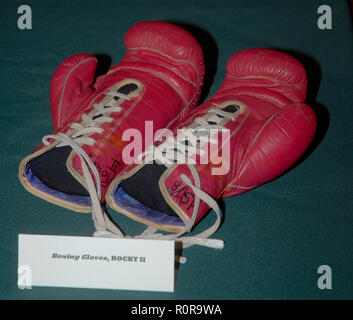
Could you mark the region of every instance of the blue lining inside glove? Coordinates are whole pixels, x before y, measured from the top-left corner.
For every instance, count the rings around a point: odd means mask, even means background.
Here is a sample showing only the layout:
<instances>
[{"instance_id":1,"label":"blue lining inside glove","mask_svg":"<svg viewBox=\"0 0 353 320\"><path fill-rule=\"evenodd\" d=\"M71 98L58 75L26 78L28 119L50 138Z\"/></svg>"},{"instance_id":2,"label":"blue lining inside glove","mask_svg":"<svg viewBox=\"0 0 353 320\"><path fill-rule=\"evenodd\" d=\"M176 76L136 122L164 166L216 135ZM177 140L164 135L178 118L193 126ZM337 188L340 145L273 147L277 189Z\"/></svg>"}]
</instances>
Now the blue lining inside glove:
<instances>
[{"instance_id":1,"label":"blue lining inside glove","mask_svg":"<svg viewBox=\"0 0 353 320\"><path fill-rule=\"evenodd\" d=\"M33 173L31 169L27 166L25 170L24 175L27 179L30 184L35 188L39 190L55 197L61 199L78 205L90 207L92 205L90 197L88 196L71 195L63 193L59 191L52 189L47 186Z\"/></svg>"},{"instance_id":2,"label":"blue lining inside glove","mask_svg":"<svg viewBox=\"0 0 353 320\"><path fill-rule=\"evenodd\" d=\"M120 207L126 210L136 216L140 218L154 223L160 225L184 226L183 221L179 217L167 215L166 213L151 209L144 205L127 194L122 187L118 187L117 191L114 194L114 199L116 204Z\"/></svg>"}]
</instances>

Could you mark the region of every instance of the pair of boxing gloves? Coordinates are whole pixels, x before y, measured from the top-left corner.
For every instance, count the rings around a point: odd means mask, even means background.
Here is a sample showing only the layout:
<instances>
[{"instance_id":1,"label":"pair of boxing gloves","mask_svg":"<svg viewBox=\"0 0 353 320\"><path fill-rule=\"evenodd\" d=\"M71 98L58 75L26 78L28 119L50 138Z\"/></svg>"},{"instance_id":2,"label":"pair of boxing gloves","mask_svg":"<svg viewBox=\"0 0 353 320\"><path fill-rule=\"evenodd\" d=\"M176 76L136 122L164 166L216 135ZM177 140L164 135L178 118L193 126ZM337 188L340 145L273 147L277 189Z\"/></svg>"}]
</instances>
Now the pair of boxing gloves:
<instances>
[{"instance_id":1,"label":"pair of boxing gloves","mask_svg":"<svg viewBox=\"0 0 353 320\"><path fill-rule=\"evenodd\" d=\"M250 49L234 54L226 64L226 76L220 88L209 100L197 106L205 72L202 49L196 39L184 29L169 23L145 21L132 26L125 35L126 54L120 63L95 79L97 59L91 54L77 54L64 61L57 69L52 79L50 91L50 101L55 132L43 138L43 143L20 163L19 179L27 190L48 201L75 211L92 212L98 235L124 236L101 207L104 200L115 210L150 227L141 237L170 239L181 238L185 245L201 244L217 247L223 246L208 238L220 225L220 212L217 202L219 198L233 196L250 190L277 177L290 168L300 157L313 139L316 127L316 118L311 108L305 104L307 81L305 69L296 59L282 52L266 49ZM217 215L215 225L193 237L185 236L212 207ZM133 138L138 136L143 144L138 148L131 148ZM184 162L175 161L175 155L181 156ZM163 235L156 230L170 231L169 235ZM141 133L135 136L126 132Z\"/></svg>"}]
</instances>

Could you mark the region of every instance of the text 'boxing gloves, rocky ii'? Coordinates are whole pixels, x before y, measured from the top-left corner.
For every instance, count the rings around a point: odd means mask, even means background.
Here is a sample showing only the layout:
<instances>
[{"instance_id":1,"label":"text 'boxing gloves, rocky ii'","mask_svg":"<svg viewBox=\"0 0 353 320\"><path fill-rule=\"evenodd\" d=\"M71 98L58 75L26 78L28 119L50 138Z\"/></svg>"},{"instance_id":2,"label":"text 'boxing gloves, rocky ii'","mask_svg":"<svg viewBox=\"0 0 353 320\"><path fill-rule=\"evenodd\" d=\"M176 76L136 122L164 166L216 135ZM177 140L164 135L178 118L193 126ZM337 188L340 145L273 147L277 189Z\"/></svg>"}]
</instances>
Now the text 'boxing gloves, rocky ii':
<instances>
[{"instance_id":1,"label":"text 'boxing gloves, rocky ii'","mask_svg":"<svg viewBox=\"0 0 353 320\"><path fill-rule=\"evenodd\" d=\"M19 169L19 178L24 187L30 192L48 201L75 211L84 212L92 211L96 229L103 234L106 229L112 228L116 234L120 232L111 222L101 207L107 187L116 175L125 170L127 166L122 159L122 152L128 141L123 141L122 136L125 129L135 128L144 134L145 121L153 121L153 131L163 128L171 128L176 124L178 119L183 119L196 104L200 95L204 72L203 54L200 45L193 36L183 29L175 25L167 23L146 21L138 23L130 28L125 35L125 43L127 50L121 62L112 68L105 74L94 79L97 63L96 58L89 54L77 54L64 61L57 69L53 77L50 90L50 100L55 132L43 138L43 143L21 162Z\"/></svg>"},{"instance_id":2,"label":"text 'boxing gloves, rocky ii'","mask_svg":"<svg viewBox=\"0 0 353 320\"><path fill-rule=\"evenodd\" d=\"M216 200L222 197L231 197L248 191L279 176L293 165L303 153L310 143L314 135L316 127L316 117L311 108L305 104L307 85L307 77L303 66L293 57L277 51L266 49L248 49L233 55L228 62L226 68L227 72L226 77L218 92L212 96L209 100L193 110L185 121L180 121L173 134L145 151L140 158L142 162L117 175L109 187L106 197L109 206L119 212L149 226L144 236L160 239L180 239L185 247L195 244L218 248L223 248L223 240L207 238L220 226L220 211ZM213 226L197 235L188 237L184 235L203 217L210 207L216 212L217 218ZM175 163L174 154L182 154L185 159L184 163ZM178 128L187 128L191 130L189 138L182 132ZM157 231L157 229L173 232L165 235ZM199 147L190 152L191 147L195 145L195 140ZM192 143L190 136L196 137Z\"/></svg>"}]
</instances>

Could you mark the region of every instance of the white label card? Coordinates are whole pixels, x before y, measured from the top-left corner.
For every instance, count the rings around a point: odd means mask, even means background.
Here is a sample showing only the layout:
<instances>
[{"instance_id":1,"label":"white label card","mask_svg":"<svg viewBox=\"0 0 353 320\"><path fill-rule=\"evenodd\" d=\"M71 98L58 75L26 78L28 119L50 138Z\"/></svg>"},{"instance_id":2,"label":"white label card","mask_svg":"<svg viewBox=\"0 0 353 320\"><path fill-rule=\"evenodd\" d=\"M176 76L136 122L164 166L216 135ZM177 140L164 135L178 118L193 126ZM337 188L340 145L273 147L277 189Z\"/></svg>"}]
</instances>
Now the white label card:
<instances>
[{"instance_id":1,"label":"white label card","mask_svg":"<svg viewBox=\"0 0 353 320\"><path fill-rule=\"evenodd\" d=\"M174 241L134 239L102 238L70 236L61 236L41 235L19 234L18 268L18 285L20 289L32 286L70 287L85 288L117 289L132 290L163 291L174 292L174 276L175 256Z\"/></svg>"}]
</instances>

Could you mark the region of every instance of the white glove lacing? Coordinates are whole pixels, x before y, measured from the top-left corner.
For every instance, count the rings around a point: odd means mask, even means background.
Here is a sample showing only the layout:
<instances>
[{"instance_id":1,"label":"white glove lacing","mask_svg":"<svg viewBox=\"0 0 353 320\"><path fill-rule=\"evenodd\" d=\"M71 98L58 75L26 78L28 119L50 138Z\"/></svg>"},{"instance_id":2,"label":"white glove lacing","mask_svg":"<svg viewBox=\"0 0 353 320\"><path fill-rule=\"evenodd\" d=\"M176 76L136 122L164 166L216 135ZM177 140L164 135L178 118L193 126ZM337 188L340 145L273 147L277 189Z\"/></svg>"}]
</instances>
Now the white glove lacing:
<instances>
[{"instance_id":1,"label":"white glove lacing","mask_svg":"<svg viewBox=\"0 0 353 320\"><path fill-rule=\"evenodd\" d=\"M224 130L224 127L220 126L219 122L225 118L234 121L237 115L223 111L218 108L212 108L207 112L213 114L206 120L203 118L195 118L194 123L200 125L189 130L197 139L200 146L197 148L189 141L187 133L184 129L177 137L168 136L165 141L158 146L152 146L137 157L141 160L144 156L144 161L148 163L153 160L166 166L169 167L175 163L175 154L179 153L184 159L189 157L187 165L188 166L195 182L194 186L191 181L185 174L181 174L180 178L191 188L195 195L194 209L191 218L185 227L179 233L166 235L161 233L156 233L156 228L148 227L144 233L136 237L146 237L156 239L177 240L182 242L184 248L194 245L198 245L210 247L218 249L222 249L225 241L217 239L208 239L219 227L221 220L221 211L217 203L214 199L201 189L200 178L192 159L190 157L195 154L203 155L206 152L200 148L205 143L217 143L218 141L210 137L210 129L217 129ZM205 202L213 209L216 214L216 220L211 227L196 235L188 237L183 235L191 230L196 220L200 202L201 199Z\"/></svg>"},{"instance_id":2,"label":"white glove lacing","mask_svg":"<svg viewBox=\"0 0 353 320\"><path fill-rule=\"evenodd\" d=\"M221 249L224 245L223 240L213 239L208 239L219 227L221 220L221 211L216 201L206 193L200 189L200 179L197 170L193 164L188 164L196 185L193 185L191 181L186 175L182 174L180 177L193 191L195 195L195 199L194 210L191 218L183 230L175 234L168 234L156 233L157 229L148 226L145 231L139 235L133 237L125 236L121 230L110 219L101 204L101 183L98 171L91 159L80 145L81 144L93 145L97 142L92 138L84 135L95 133L102 133L105 131L99 125L105 122L111 122L115 119L104 115L107 113L116 112L120 112L124 109L118 106L114 106L117 100L111 99L109 103L104 106L97 104L92 105L96 111L93 117L83 113L81 123L72 123L70 128L78 131L70 136L64 133L59 133L55 135L47 135L43 137L43 143L47 146L51 144L50 139L61 142L56 147L65 146L70 146L80 159L83 175L92 203L92 217L96 230L93 235L96 237L109 237L147 239L170 240L181 241L184 248L194 245L198 245ZM200 233L196 236L186 237L181 236L190 231L194 224L197 216L200 200L206 202L215 212L217 216L215 223L208 229ZM198 118L194 121L200 125L195 129L195 133L212 128L221 128L217 125L221 118L227 117L234 120L234 115L233 115L217 108L209 110L221 115L211 120L217 124L210 124L204 119ZM175 148L175 139L169 139L157 147L157 152L163 149L168 152L171 148ZM121 98L125 100L130 100L129 96L116 92L110 91L104 94L109 96ZM187 260L183 257L179 257L182 263ZM170 163L165 162L163 164L169 167ZM211 143L216 141L208 140ZM94 175L94 181L91 174L91 173ZM146 151L144 155L149 154Z\"/></svg>"},{"instance_id":3,"label":"white glove lacing","mask_svg":"<svg viewBox=\"0 0 353 320\"><path fill-rule=\"evenodd\" d=\"M46 145L50 145L49 139L56 140L62 142L56 147L70 146L75 152L80 159L84 180L92 202L92 216L96 230L97 230L94 236L100 236L99 232L103 233L106 232L109 234L113 233L120 237L124 236L120 229L112 222L104 210L102 210L101 201L101 186L100 177L97 169L91 159L80 145L81 144L93 145L97 142L92 138L84 135L94 133L103 133L104 129L100 128L100 125L105 122L111 122L115 120L105 114L107 113L120 112L124 109L118 106L113 106L118 102L114 99L111 100L103 106L100 104L94 104L93 106L96 111L94 115L90 116L84 113L82 116L82 123L72 123L70 128L78 131L70 136L64 133L59 133L55 135L47 135L43 137L43 143ZM116 97L126 100L130 100L130 97L124 94L114 91L105 92L105 95ZM90 172L94 175L95 183Z\"/></svg>"}]
</instances>

